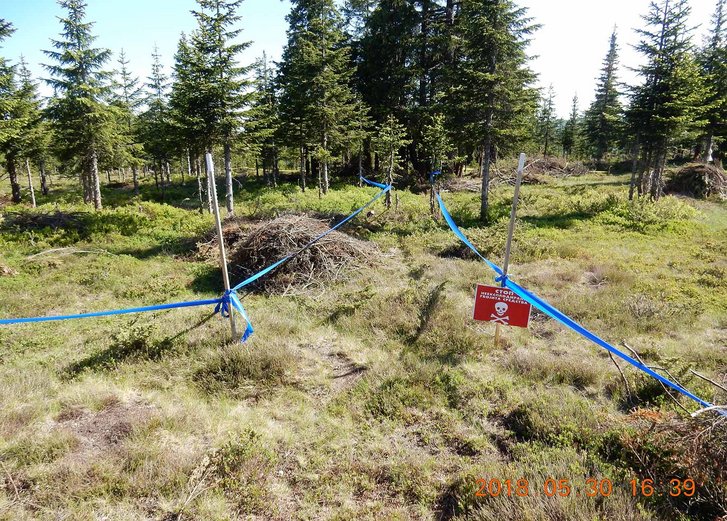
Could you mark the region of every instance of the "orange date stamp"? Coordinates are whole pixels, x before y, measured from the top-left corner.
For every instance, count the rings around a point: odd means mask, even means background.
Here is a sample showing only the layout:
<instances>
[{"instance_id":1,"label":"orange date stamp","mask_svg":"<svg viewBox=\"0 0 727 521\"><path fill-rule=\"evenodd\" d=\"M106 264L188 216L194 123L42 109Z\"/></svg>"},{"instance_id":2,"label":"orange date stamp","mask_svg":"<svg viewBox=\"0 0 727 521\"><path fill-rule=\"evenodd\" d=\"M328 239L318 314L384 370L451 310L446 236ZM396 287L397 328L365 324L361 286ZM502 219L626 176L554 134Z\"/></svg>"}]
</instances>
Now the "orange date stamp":
<instances>
[{"instance_id":1,"label":"orange date stamp","mask_svg":"<svg viewBox=\"0 0 727 521\"><path fill-rule=\"evenodd\" d=\"M590 478L578 481L548 477L544 481L536 483L523 477L515 479L480 478L476 480L475 497L527 497L534 496L557 497L581 496L586 497L608 497L613 494L614 486L612 480L605 478ZM640 479L634 478L628 482L628 489L633 497L669 496L674 497L691 497L695 494L697 485L693 479L672 479L667 483L657 484L651 479Z\"/></svg>"}]
</instances>

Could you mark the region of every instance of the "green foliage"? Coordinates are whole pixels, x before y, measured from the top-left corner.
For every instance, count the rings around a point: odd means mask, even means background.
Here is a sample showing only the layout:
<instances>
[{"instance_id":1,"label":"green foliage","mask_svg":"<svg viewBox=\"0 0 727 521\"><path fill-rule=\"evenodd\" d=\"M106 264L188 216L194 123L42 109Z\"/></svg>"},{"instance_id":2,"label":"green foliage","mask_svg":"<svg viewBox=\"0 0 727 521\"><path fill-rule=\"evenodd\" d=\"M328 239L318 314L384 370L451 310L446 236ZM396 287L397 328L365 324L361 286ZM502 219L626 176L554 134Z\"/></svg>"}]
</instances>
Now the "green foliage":
<instances>
[{"instance_id":1,"label":"green foliage","mask_svg":"<svg viewBox=\"0 0 727 521\"><path fill-rule=\"evenodd\" d=\"M319 173L319 190L326 194L329 188L328 165L332 159L351 149L358 150L365 135L363 131L367 126L367 110L350 85L355 70L350 58L350 48L346 46L340 13L332 0L295 0L291 11L287 18L289 24L287 45L284 50L279 69L278 83L281 90L281 117L286 143L304 150L322 164Z\"/></svg>"},{"instance_id":2,"label":"green foliage","mask_svg":"<svg viewBox=\"0 0 727 521\"><path fill-rule=\"evenodd\" d=\"M401 167L402 159L398 151L412 142L406 136L406 130L393 115L389 115L379 129L378 132L372 141L373 147L384 161L387 183L390 184L394 182L394 173ZM390 204L390 196L387 192L387 205Z\"/></svg>"},{"instance_id":3,"label":"green foliage","mask_svg":"<svg viewBox=\"0 0 727 521\"><path fill-rule=\"evenodd\" d=\"M705 146L705 158L708 154L712 139L716 137L723 140L727 139L727 22L725 8L725 0L717 0L713 21L708 40L704 46L699 52L697 58L709 90L703 102L706 110L705 116L707 121L705 128L707 139Z\"/></svg>"},{"instance_id":4,"label":"green foliage","mask_svg":"<svg viewBox=\"0 0 727 521\"><path fill-rule=\"evenodd\" d=\"M609 51L605 57L596 89L595 98L585 115L584 135L596 160L600 162L614 147L622 136L623 128L623 108L619 99L617 68L618 68L618 48L616 31L615 28L610 38Z\"/></svg>"},{"instance_id":5,"label":"green foliage","mask_svg":"<svg viewBox=\"0 0 727 521\"><path fill-rule=\"evenodd\" d=\"M641 169L642 173L639 184L639 193L648 194L653 199L658 199L662 193L663 182L662 178L668 149L678 141L692 136L703 123L703 103L707 92L692 49L688 19L691 10L686 0L662 0L659 4L652 3L648 14L644 16L645 28L636 30L643 37L636 47L646 58L647 63L638 69L644 82L633 89L628 117L642 151ZM649 175L643 176L643 171L648 171Z\"/></svg>"},{"instance_id":6,"label":"green foliage","mask_svg":"<svg viewBox=\"0 0 727 521\"><path fill-rule=\"evenodd\" d=\"M79 166L84 194L84 202L92 202L97 210L102 206L99 185L98 162L100 156L110 154L114 138L114 110L104 102L109 92L108 80L109 74L101 69L111 56L110 50L92 47L96 37L92 33L93 23L85 21L86 3L82 0L59 0L60 6L67 10L67 15L60 18L62 28L61 39L51 41L54 49L42 51L56 64L44 65L52 76L49 82L57 95L49 102L48 111L57 140L56 144L61 162Z\"/></svg>"},{"instance_id":7,"label":"green foliage","mask_svg":"<svg viewBox=\"0 0 727 521\"><path fill-rule=\"evenodd\" d=\"M541 152L547 157L549 150L552 154L558 130L557 127L557 120L555 112L555 93L552 84L551 84L546 95L542 96L537 114L535 133L539 141L538 144Z\"/></svg>"}]
</instances>

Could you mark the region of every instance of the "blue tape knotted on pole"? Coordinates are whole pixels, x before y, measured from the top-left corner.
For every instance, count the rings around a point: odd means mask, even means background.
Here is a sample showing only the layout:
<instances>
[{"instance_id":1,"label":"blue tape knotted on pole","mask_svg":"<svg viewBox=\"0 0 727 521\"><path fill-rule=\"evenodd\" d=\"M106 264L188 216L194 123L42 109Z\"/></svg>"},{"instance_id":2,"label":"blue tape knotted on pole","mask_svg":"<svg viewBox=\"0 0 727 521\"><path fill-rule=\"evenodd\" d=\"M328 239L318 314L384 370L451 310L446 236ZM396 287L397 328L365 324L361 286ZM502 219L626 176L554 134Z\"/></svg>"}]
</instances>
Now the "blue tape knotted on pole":
<instances>
[{"instance_id":1,"label":"blue tape knotted on pole","mask_svg":"<svg viewBox=\"0 0 727 521\"><path fill-rule=\"evenodd\" d=\"M659 381L663 384L691 399L705 408L714 406L697 396L678 384L664 377L650 368L610 344L596 335L550 304L511 280L503 272L501 268L483 256L461 231L449 213L439 193L436 196L443 215L452 232L497 274L496 281L511 290L534 307L589 340ZM718 410L720 414L727 416L727 411Z\"/></svg>"},{"instance_id":2,"label":"blue tape knotted on pole","mask_svg":"<svg viewBox=\"0 0 727 521\"><path fill-rule=\"evenodd\" d=\"M225 292L225 293L215 308L215 313L219 313L224 318L230 318L230 308L236 309L246 322L246 328L240 340L244 342L251 336L254 331L254 329L248 316L235 290L230 290Z\"/></svg>"},{"instance_id":3,"label":"blue tape knotted on pole","mask_svg":"<svg viewBox=\"0 0 727 521\"><path fill-rule=\"evenodd\" d=\"M371 181L362 177L363 181L370 185L381 188L381 191L368 202L325 232L313 239L303 247L251 276L224 294L221 298L156 305L152 306L78 314L60 316L0 319L0 325L56 321L128 314L197 306L215 305L215 313L220 313L224 318L229 318L231 308L237 310L246 322L246 328L242 337L243 342L247 340L254 331L252 324L239 298L237 291L271 272L278 267L304 251L320 240L348 222L393 188L389 185L382 184Z\"/></svg>"},{"instance_id":4,"label":"blue tape knotted on pole","mask_svg":"<svg viewBox=\"0 0 727 521\"><path fill-rule=\"evenodd\" d=\"M429 176L430 184L433 185L434 185L435 181L435 177L440 175L443 173L440 171L433 171L435 172L431 172Z\"/></svg>"}]
</instances>

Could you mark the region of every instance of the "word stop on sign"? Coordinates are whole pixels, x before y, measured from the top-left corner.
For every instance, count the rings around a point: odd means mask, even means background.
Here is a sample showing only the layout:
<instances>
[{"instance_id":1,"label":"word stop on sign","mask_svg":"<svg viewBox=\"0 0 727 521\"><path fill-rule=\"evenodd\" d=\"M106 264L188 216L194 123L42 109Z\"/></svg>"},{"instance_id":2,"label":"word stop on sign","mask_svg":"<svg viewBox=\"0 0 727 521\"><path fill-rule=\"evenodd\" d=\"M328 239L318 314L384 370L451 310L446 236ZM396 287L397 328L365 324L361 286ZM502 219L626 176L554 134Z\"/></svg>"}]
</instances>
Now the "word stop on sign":
<instances>
[{"instance_id":1,"label":"word stop on sign","mask_svg":"<svg viewBox=\"0 0 727 521\"><path fill-rule=\"evenodd\" d=\"M506 288L481 285L477 285L475 297L474 319L480 321L487 321L509 326L521 327L528 328L531 311L531 305L519 297L512 291Z\"/></svg>"}]
</instances>

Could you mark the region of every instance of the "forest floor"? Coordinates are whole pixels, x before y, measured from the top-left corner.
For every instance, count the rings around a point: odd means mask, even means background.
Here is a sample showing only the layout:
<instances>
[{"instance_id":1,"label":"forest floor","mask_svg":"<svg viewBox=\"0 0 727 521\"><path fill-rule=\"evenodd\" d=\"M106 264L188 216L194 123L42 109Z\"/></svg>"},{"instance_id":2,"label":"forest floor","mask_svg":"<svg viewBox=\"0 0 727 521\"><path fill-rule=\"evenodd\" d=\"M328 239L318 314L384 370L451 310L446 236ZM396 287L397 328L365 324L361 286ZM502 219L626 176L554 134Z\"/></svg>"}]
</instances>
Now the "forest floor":
<instances>
[{"instance_id":1,"label":"forest floor","mask_svg":"<svg viewBox=\"0 0 727 521\"><path fill-rule=\"evenodd\" d=\"M724 475L724 461L690 459L695 441L671 437L670 425L686 425L685 415L656 383L621 363L629 389L606 352L536 312L529 330L506 329L500 347L493 347L493 325L471 321L474 284L493 282L485 264L467 257L446 225L429 217L429 196L401 190L398 210L376 202L375 214L358 218L342 231L374 243L381 254L371 267L354 269L341 280L282 295L250 294L243 301L257 331L245 346L229 342L229 324L202 307L139 315L0 327L0 520L448 519L557 520L715 519L726 514L727 483L709 478ZM725 383L727 366L727 203L666 197L656 204L627 203L628 176L593 172L524 186L510 275L616 346L625 340L647 363L666 369L704 399L725 403L727 396L689 370ZM7 188L0 189L0 314L1 318L74 313L219 297L222 287L217 265L194 254L197 243L210 233L212 219L195 211L195 182L176 180L162 203L147 179L140 198L133 198L128 184L103 189L107 208L98 214L79 204L74 185L59 180L38 210L8 204ZM250 178L235 198L239 217L256 221L292 211L341 216L367 201L376 189L337 185L323 199L288 184L273 190ZM493 224L477 224L478 193L442 192L452 215L484 255L501 263L513 187L501 186L492 193ZM478 478L500 479L504 490L496 497L476 497ZM695 496L667 494L671 478L696 480ZM631 494L633 478L654 479L655 495ZM612 480L611 493L588 498L593 481ZM549 478L569 482L548 498Z\"/></svg>"}]
</instances>

